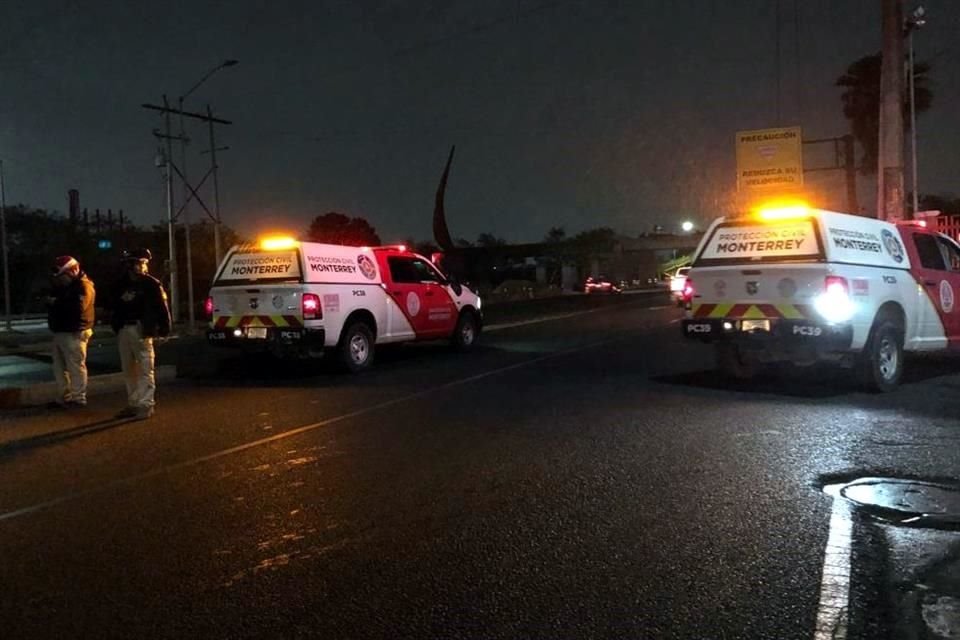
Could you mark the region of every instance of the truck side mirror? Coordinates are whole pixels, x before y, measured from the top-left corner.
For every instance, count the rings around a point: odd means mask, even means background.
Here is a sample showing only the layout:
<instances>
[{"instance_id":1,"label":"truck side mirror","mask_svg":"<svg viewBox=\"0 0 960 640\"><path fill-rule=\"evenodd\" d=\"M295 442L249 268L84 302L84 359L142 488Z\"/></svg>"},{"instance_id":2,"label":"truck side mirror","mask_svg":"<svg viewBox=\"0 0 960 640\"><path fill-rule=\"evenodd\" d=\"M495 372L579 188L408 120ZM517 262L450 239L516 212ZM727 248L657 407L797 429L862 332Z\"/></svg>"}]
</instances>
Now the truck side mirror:
<instances>
[{"instance_id":1,"label":"truck side mirror","mask_svg":"<svg viewBox=\"0 0 960 640\"><path fill-rule=\"evenodd\" d=\"M461 295L463 290L463 286L455 275L451 273L445 273L444 275L447 283L458 297Z\"/></svg>"}]
</instances>

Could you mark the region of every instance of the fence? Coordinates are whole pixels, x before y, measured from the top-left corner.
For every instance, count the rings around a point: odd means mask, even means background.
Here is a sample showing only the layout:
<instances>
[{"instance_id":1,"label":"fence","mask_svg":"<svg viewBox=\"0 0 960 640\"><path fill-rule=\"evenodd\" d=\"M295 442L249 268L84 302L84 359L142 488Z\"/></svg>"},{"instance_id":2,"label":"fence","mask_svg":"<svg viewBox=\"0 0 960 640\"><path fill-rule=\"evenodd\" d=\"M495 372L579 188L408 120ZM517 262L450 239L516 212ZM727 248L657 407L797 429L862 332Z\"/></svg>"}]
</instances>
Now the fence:
<instances>
[{"instance_id":1,"label":"fence","mask_svg":"<svg viewBox=\"0 0 960 640\"><path fill-rule=\"evenodd\" d=\"M960 216L939 216L934 218L937 231L945 234L957 240L960 240Z\"/></svg>"}]
</instances>

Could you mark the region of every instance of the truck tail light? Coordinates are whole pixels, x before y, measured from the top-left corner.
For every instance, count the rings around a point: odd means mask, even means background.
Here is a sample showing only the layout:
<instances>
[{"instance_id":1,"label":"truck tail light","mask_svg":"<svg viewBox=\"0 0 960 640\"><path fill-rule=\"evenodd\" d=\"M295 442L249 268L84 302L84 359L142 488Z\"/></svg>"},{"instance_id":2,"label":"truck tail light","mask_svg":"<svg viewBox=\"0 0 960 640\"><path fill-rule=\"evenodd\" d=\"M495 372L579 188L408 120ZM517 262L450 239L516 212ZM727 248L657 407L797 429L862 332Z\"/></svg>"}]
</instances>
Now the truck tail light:
<instances>
[{"instance_id":1,"label":"truck tail light","mask_svg":"<svg viewBox=\"0 0 960 640\"><path fill-rule=\"evenodd\" d=\"M208 296L204 303L204 310L205 316L207 320L212 320L213 316L214 308L214 302L212 296Z\"/></svg>"},{"instance_id":2,"label":"truck tail light","mask_svg":"<svg viewBox=\"0 0 960 640\"><path fill-rule=\"evenodd\" d=\"M834 296L849 296L849 285L847 279L839 276L827 276L825 279L825 293Z\"/></svg>"},{"instance_id":3,"label":"truck tail light","mask_svg":"<svg viewBox=\"0 0 960 640\"><path fill-rule=\"evenodd\" d=\"M849 284L846 278L835 276L825 276L824 291L814 300L814 306L817 312L826 320L831 323L840 323L847 322L855 313L855 305L849 294Z\"/></svg>"},{"instance_id":4,"label":"truck tail light","mask_svg":"<svg viewBox=\"0 0 960 640\"><path fill-rule=\"evenodd\" d=\"M694 296L695 290L692 280L688 277L685 281L682 291L682 298L684 302L690 302Z\"/></svg>"},{"instance_id":5,"label":"truck tail light","mask_svg":"<svg viewBox=\"0 0 960 640\"><path fill-rule=\"evenodd\" d=\"M320 299L317 294L307 293L302 294L302 314L304 320L318 319L322 319L322 311L320 303Z\"/></svg>"}]
</instances>

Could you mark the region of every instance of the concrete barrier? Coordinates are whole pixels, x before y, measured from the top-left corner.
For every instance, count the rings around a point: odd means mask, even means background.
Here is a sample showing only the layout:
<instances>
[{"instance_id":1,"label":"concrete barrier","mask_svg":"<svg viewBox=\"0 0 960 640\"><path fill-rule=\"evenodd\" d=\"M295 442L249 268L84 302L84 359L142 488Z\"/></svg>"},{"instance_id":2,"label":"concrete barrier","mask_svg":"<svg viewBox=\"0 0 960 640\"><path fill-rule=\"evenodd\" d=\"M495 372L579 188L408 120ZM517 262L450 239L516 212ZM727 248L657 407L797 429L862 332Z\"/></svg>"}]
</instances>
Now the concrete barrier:
<instances>
[{"instance_id":1,"label":"concrete barrier","mask_svg":"<svg viewBox=\"0 0 960 640\"><path fill-rule=\"evenodd\" d=\"M45 382L16 388L0 389L0 409L10 409L41 405L56 401L59 397L57 386L55 382ZM125 379L123 373L112 373L103 375L89 376L87 393L88 397L107 394L125 389ZM156 368L156 379L158 383L175 379L177 375L176 365L161 365Z\"/></svg>"}]
</instances>

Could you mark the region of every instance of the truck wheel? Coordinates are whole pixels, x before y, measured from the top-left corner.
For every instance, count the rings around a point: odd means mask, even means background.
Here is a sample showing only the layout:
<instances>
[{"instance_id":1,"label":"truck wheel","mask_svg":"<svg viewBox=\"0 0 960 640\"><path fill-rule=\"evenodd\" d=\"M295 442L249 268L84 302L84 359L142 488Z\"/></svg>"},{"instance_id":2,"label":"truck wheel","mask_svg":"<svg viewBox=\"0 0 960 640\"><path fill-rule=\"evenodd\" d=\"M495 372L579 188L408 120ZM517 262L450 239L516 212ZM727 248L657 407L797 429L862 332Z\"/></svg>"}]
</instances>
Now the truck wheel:
<instances>
[{"instance_id":1,"label":"truck wheel","mask_svg":"<svg viewBox=\"0 0 960 640\"><path fill-rule=\"evenodd\" d=\"M452 345L456 350L461 352L468 351L472 348L479 336L480 328L475 314L469 311L461 313L451 339Z\"/></svg>"},{"instance_id":2,"label":"truck wheel","mask_svg":"<svg viewBox=\"0 0 960 640\"><path fill-rule=\"evenodd\" d=\"M748 380L754 377L756 370L754 365L744 361L737 345L728 343L721 343L716 345L716 351L715 351L717 367L722 374L727 377L738 380Z\"/></svg>"},{"instance_id":3,"label":"truck wheel","mask_svg":"<svg viewBox=\"0 0 960 640\"><path fill-rule=\"evenodd\" d=\"M897 387L902 376L904 356L902 332L895 324L889 321L882 321L875 329L862 354L861 361L865 385L868 390L883 393L892 391Z\"/></svg>"},{"instance_id":4,"label":"truck wheel","mask_svg":"<svg viewBox=\"0 0 960 640\"><path fill-rule=\"evenodd\" d=\"M345 328L337 348L337 352L339 363L344 369L352 373L358 373L367 369L373 364L375 345L373 333L369 327L362 321L355 321Z\"/></svg>"}]
</instances>

